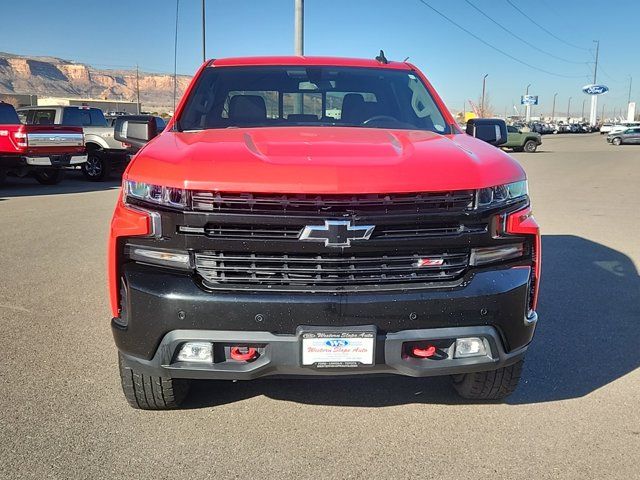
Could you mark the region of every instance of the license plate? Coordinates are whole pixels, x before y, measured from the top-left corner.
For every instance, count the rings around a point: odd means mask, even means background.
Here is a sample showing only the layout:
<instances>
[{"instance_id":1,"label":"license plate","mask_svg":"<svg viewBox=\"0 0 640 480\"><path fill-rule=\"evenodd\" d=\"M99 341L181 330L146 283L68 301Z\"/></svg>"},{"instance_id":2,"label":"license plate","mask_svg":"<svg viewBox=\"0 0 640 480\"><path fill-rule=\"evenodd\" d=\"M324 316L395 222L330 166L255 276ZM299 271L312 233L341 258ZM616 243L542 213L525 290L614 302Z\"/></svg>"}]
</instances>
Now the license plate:
<instances>
[{"instance_id":1,"label":"license plate","mask_svg":"<svg viewBox=\"0 0 640 480\"><path fill-rule=\"evenodd\" d=\"M317 368L355 368L374 364L374 355L376 334L375 330L368 329L359 331L325 330L304 331L301 335L302 341L302 366L311 366Z\"/></svg>"}]
</instances>

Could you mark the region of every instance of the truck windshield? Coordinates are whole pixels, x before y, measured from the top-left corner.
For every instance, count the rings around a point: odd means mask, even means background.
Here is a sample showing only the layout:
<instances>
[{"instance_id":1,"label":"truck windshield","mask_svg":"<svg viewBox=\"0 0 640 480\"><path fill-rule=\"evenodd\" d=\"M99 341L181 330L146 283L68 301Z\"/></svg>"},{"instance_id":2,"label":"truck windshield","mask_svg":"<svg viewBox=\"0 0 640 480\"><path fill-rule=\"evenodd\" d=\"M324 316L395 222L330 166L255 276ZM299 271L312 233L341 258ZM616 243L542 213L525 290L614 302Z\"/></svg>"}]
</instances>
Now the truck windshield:
<instances>
[{"instance_id":1,"label":"truck windshield","mask_svg":"<svg viewBox=\"0 0 640 480\"><path fill-rule=\"evenodd\" d=\"M358 127L427 130L443 134L451 131L430 93L419 77L410 71L371 68L327 67L322 66L304 67L269 66L265 67L210 67L205 70L190 95L177 124L179 130L196 130L238 127L295 126L354 126Z\"/></svg>"}]
</instances>

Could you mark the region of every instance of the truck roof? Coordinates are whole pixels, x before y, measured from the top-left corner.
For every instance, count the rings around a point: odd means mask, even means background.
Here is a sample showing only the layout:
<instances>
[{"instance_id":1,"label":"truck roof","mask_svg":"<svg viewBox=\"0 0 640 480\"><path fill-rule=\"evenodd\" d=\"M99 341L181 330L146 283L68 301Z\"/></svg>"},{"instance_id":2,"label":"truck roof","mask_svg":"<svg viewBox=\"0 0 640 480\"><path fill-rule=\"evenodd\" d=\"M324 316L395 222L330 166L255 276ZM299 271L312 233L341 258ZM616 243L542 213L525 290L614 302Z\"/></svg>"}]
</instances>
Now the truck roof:
<instances>
[{"instance_id":1,"label":"truck roof","mask_svg":"<svg viewBox=\"0 0 640 480\"><path fill-rule=\"evenodd\" d=\"M408 63L391 61L387 63L383 63L373 59L350 58L336 57L310 56L256 56L252 57L236 57L208 60L207 66L268 66L272 65L277 66L326 66L359 67L378 68L404 70L412 70L413 66Z\"/></svg>"}]
</instances>

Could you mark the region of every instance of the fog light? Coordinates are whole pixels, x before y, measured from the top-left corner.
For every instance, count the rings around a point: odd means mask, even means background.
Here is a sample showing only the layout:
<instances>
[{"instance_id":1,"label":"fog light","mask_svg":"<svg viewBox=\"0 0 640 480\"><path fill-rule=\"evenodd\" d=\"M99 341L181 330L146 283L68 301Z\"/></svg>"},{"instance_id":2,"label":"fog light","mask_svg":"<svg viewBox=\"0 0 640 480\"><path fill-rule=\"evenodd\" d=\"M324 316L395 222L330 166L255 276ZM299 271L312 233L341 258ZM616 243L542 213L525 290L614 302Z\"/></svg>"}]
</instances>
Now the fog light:
<instances>
[{"instance_id":1,"label":"fog light","mask_svg":"<svg viewBox=\"0 0 640 480\"><path fill-rule=\"evenodd\" d=\"M462 358L479 356L483 356L487 355L487 348L483 339L476 337L469 337L465 338L460 338L456 339L455 351L454 358Z\"/></svg>"},{"instance_id":2,"label":"fog light","mask_svg":"<svg viewBox=\"0 0 640 480\"><path fill-rule=\"evenodd\" d=\"M178 355L177 360L187 362L194 362L213 363L213 353L212 344L207 342L187 342L182 347Z\"/></svg>"}]
</instances>

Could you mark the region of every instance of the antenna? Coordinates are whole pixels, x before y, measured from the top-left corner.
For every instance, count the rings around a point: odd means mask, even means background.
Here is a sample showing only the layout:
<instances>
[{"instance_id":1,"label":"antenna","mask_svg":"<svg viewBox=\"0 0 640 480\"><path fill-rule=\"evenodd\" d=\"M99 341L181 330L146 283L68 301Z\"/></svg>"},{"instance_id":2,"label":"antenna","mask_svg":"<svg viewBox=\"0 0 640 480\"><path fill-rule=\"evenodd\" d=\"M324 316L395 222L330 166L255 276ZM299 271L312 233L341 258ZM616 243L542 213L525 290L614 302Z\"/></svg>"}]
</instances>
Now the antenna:
<instances>
[{"instance_id":1,"label":"antenna","mask_svg":"<svg viewBox=\"0 0 640 480\"><path fill-rule=\"evenodd\" d=\"M176 0L175 34L174 43L174 76L173 107L173 113L175 116L176 105L177 83L177 55L178 33L178 24L179 8L179 4L180 0Z\"/></svg>"},{"instance_id":2,"label":"antenna","mask_svg":"<svg viewBox=\"0 0 640 480\"><path fill-rule=\"evenodd\" d=\"M386 58L383 50L380 50L379 56L375 57L375 60L383 64L388 64L388 62L387 58Z\"/></svg>"}]
</instances>

